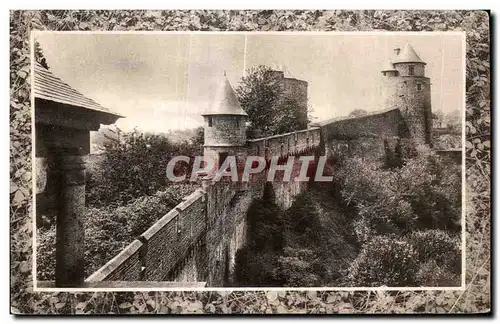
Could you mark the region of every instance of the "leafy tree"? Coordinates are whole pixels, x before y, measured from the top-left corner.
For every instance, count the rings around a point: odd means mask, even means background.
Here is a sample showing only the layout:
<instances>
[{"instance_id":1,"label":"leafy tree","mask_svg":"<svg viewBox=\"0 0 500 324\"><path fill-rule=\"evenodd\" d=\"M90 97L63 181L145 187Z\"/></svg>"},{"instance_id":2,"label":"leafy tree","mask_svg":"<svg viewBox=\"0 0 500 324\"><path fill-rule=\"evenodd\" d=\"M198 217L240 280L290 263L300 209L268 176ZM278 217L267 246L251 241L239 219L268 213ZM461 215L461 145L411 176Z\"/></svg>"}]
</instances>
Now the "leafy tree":
<instances>
[{"instance_id":1,"label":"leafy tree","mask_svg":"<svg viewBox=\"0 0 500 324\"><path fill-rule=\"evenodd\" d=\"M412 245L405 241L397 238L384 236L375 236L363 246L362 250L355 260L351 264L349 271L348 279L351 285L356 287L369 286L413 286L417 285L416 273L415 269L418 269L418 263L417 254Z\"/></svg>"},{"instance_id":2,"label":"leafy tree","mask_svg":"<svg viewBox=\"0 0 500 324\"><path fill-rule=\"evenodd\" d=\"M284 255L279 257L278 264L279 262L279 270L280 274L286 281L286 286L293 287L307 287L322 286L320 275L320 272L316 270L321 267L321 263L315 252L309 249L296 249L288 247L284 249Z\"/></svg>"},{"instance_id":3,"label":"leafy tree","mask_svg":"<svg viewBox=\"0 0 500 324\"><path fill-rule=\"evenodd\" d=\"M350 112L348 116L351 117L357 117L366 116L368 114L366 110L362 109L356 109Z\"/></svg>"},{"instance_id":4,"label":"leafy tree","mask_svg":"<svg viewBox=\"0 0 500 324\"><path fill-rule=\"evenodd\" d=\"M166 176L166 167L172 157L180 155L191 157L191 162L199 149L188 142L174 143L163 135L147 134L134 130L134 131L120 135L120 140L113 140L105 143L105 148L102 161L97 172L88 173L87 182L86 201L89 206L98 207L110 204L120 205L140 196L151 195L171 185ZM189 175L193 164L177 163L173 173L177 175L185 174Z\"/></svg>"},{"instance_id":5,"label":"leafy tree","mask_svg":"<svg viewBox=\"0 0 500 324\"><path fill-rule=\"evenodd\" d=\"M283 97L279 102L275 111L276 115L276 118L279 122L275 125L274 129L274 133L279 134L285 133L298 130L307 128L307 122L304 123L303 121L307 121L307 112L302 109L301 103L301 99L295 96L290 97Z\"/></svg>"},{"instance_id":6,"label":"leafy tree","mask_svg":"<svg viewBox=\"0 0 500 324\"><path fill-rule=\"evenodd\" d=\"M37 62L47 69L49 69L46 59L44 56L43 51L40 45L36 40L35 43L35 58L36 62Z\"/></svg>"},{"instance_id":7,"label":"leafy tree","mask_svg":"<svg viewBox=\"0 0 500 324\"><path fill-rule=\"evenodd\" d=\"M201 152L200 153L204 152L203 151L204 139L204 129L202 126L197 128L196 127L195 134L190 140L191 143L193 144L194 148L199 148Z\"/></svg>"},{"instance_id":8,"label":"leafy tree","mask_svg":"<svg viewBox=\"0 0 500 324\"><path fill-rule=\"evenodd\" d=\"M410 244L412 244L418 255L418 258L421 264L432 261L438 266L445 270L459 275L461 271L461 254L460 237L452 232L440 230L426 230L424 231L418 231L410 233L406 238Z\"/></svg>"},{"instance_id":9,"label":"leafy tree","mask_svg":"<svg viewBox=\"0 0 500 324\"><path fill-rule=\"evenodd\" d=\"M128 203L118 207L112 205L95 208L91 207L85 209L83 217L85 228L85 268L87 276L93 273L121 251L136 238L174 207L187 195L194 189L188 184L177 184L155 194L151 196L145 196L132 200ZM54 217L48 217L46 226L42 227L37 223L37 280L54 280L55 270L55 260L56 226Z\"/></svg>"},{"instance_id":10,"label":"leafy tree","mask_svg":"<svg viewBox=\"0 0 500 324\"><path fill-rule=\"evenodd\" d=\"M355 158L345 160L336 172L336 180L342 185L341 194L347 204L356 210L355 231L360 242L368 241L372 236L391 233L396 234L402 234L419 229L442 229L456 231L460 230L461 202L460 167L448 164L427 148L420 146L418 156L409 159L405 159L402 168L384 169L377 163Z\"/></svg>"},{"instance_id":11,"label":"leafy tree","mask_svg":"<svg viewBox=\"0 0 500 324\"><path fill-rule=\"evenodd\" d=\"M268 67L262 65L249 69L246 76L242 78L236 90L236 93L240 103L249 116L250 123L248 130L250 137L261 137L283 133L305 128L307 124L301 123L307 113L303 111L303 107L300 103L302 99L292 96L284 96L284 91L274 72Z\"/></svg>"},{"instance_id":12,"label":"leafy tree","mask_svg":"<svg viewBox=\"0 0 500 324\"><path fill-rule=\"evenodd\" d=\"M276 78L273 74L270 68L261 65L257 67L249 69L246 76L243 77L236 89L236 93L239 101L242 107L248 114L250 123L248 130L251 134L254 133L259 134L256 136L265 136L273 134L276 119L275 114L275 108L282 92Z\"/></svg>"}]
</instances>

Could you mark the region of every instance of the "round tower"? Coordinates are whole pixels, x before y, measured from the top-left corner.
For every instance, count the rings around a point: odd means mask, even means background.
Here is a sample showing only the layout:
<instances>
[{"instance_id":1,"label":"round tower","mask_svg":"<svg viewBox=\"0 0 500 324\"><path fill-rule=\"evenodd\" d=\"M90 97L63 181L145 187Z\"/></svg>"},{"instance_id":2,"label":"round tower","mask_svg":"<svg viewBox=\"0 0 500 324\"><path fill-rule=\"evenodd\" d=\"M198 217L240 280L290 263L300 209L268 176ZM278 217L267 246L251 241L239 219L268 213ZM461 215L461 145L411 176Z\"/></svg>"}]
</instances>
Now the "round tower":
<instances>
[{"instance_id":1,"label":"round tower","mask_svg":"<svg viewBox=\"0 0 500 324\"><path fill-rule=\"evenodd\" d=\"M399 108L406 121L412 138L427 144L431 144L432 133L431 135L432 125L430 79L425 76L425 67L426 63L421 59L410 45L406 44L402 50L395 48L395 57L389 62L385 64L382 70L382 85L383 105L384 109Z\"/></svg>"},{"instance_id":2,"label":"round tower","mask_svg":"<svg viewBox=\"0 0 500 324\"><path fill-rule=\"evenodd\" d=\"M227 156L237 156L237 163L245 160L246 128L246 122L248 115L241 107L234 91L225 74L218 87L209 110L201 115L204 117L204 155L212 158L216 167L219 167L224 161Z\"/></svg>"}]
</instances>

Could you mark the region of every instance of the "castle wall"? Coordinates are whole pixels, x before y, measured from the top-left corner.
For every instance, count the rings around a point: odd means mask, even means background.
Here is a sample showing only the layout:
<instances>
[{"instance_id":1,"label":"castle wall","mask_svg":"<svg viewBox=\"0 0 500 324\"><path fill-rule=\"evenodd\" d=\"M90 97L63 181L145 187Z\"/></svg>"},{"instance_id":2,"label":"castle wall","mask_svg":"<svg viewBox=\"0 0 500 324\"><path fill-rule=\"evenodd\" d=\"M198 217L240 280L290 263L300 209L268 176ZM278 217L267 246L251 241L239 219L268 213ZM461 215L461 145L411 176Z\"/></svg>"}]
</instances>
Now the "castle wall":
<instances>
[{"instance_id":1,"label":"castle wall","mask_svg":"<svg viewBox=\"0 0 500 324\"><path fill-rule=\"evenodd\" d=\"M365 116L344 119L322 123L320 124L322 136L325 140L330 142L334 140L343 139L354 139L376 137L382 138L386 137L390 138L395 136L402 137L408 137L408 133L407 126L398 109L393 109L383 112Z\"/></svg>"},{"instance_id":2,"label":"castle wall","mask_svg":"<svg viewBox=\"0 0 500 324\"><path fill-rule=\"evenodd\" d=\"M316 147L320 144L321 134L320 128L316 127L299 131L263 138L248 140L247 147L248 155L260 156L264 156L269 159L273 156L280 156L297 155L310 149Z\"/></svg>"},{"instance_id":3,"label":"castle wall","mask_svg":"<svg viewBox=\"0 0 500 324\"><path fill-rule=\"evenodd\" d=\"M116 257L111 260L89 277L86 281L119 280L134 280L161 281L184 276L197 277L196 267L192 268L194 273L188 274L182 272L187 260L200 250L205 230L205 199L203 191L199 189L187 197L178 205L154 224Z\"/></svg>"},{"instance_id":4,"label":"castle wall","mask_svg":"<svg viewBox=\"0 0 500 324\"><path fill-rule=\"evenodd\" d=\"M450 149L446 150L437 150L436 153L446 161L450 163L453 163L458 165L462 165L462 150L460 149Z\"/></svg>"},{"instance_id":5,"label":"castle wall","mask_svg":"<svg viewBox=\"0 0 500 324\"><path fill-rule=\"evenodd\" d=\"M307 189L308 183L306 182L291 181L287 182L273 182L272 184L275 197L275 202L279 207L283 209L287 209L291 207L293 203L295 197Z\"/></svg>"}]
</instances>

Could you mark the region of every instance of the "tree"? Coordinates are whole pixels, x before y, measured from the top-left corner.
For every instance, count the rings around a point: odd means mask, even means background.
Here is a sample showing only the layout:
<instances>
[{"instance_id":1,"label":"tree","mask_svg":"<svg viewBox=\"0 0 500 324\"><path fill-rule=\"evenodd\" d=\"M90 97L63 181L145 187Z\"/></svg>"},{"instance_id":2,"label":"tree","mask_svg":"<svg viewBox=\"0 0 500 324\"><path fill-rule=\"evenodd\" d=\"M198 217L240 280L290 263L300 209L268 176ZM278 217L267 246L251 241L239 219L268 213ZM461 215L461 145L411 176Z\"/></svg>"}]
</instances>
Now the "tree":
<instances>
[{"instance_id":1,"label":"tree","mask_svg":"<svg viewBox=\"0 0 500 324\"><path fill-rule=\"evenodd\" d=\"M351 117L358 117L365 116L369 113L365 112L367 111L363 109L356 109L352 111L351 112L348 116Z\"/></svg>"},{"instance_id":2,"label":"tree","mask_svg":"<svg viewBox=\"0 0 500 324\"><path fill-rule=\"evenodd\" d=\"M204 143L204 128L201 126L195 129L195 135L191 137L190 141L194 146L196 148L201 148L201 152L203 151L202 147Z\"/></svg>"},{"instance_id":3,"label":"tree","mask_svg":"<svg viewBox=\"0 0 500 324\"><path fill-rule=\"evenodd\" d=\"M462 114L459 109L455 109L450 112L446 113L444 116L444 124L445 122L447 128L460 132L462 127Z\"/></svg>"},{"instance_id":4,"label":"tree","mask_svg":"<svg viewBox=\"0 0 500 324\"><path fill-rule=\"evenodd\" d=\"M134 131L120 135L120 140L106 142L98 172L88 174L87 183L86 201L89 206L96 207L113 204L125 204L134 198L154 194L158 191L164 189L171 184L166 175L166 166L172 157L181 155L191 157L191 164L177 163L174 169L174 174L179 175L185 174L190 175L193 158L198 152L198 148L186 141L180 142L174 142L162 135L152 134L146 134L134 129Z\"/></svg>"},{"instance_id":5,"label":"tree","mask_svg":"<svg viewBox=\"0 0 500 324\"><path fill-rule=\"evenodd\" d=\"M44 56L43 51L40 45L36 40L35 42L35 60L44 67L44 68L49 69L49 67Z\"/></svg>"},{"instance_id":6,"label":"tree","mask_svg":"<svg viewBox=\"0 0 500 324\"><path fill-rule=\"evenodd\" d=\"M308 126L302 123L304 112L300 103L300 98L296 98L292 96L284 96L284 92L282 87L272 70L268 67L262 65L249 69L246 76L242 78L236 90L236 93L240 103L249 116L250 123L248 130L251 137L258 137L267 136L303 129Z\"/></svg>"}]
</instances>

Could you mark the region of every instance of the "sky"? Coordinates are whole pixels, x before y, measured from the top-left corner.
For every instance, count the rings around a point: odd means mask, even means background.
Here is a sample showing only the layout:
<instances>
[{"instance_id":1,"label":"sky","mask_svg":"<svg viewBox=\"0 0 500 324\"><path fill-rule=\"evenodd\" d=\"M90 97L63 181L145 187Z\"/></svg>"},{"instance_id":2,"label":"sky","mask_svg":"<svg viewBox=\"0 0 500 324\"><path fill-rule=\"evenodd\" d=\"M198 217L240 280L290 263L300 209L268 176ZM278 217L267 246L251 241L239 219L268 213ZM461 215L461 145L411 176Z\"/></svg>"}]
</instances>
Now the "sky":
<instances>
[{"instance_id":1,"label":"sky","mask_svg":"<svg viewBox=\"0 0 500 324\"><path fill-rule=\"evenodd\" d=\"M465 94L464 86L465 56L462 34L456 33L355 33L345 34L331 32L318 34L298 33L148 33L36 33L35 38L40 44L50 69L54 74L86 96L105 107L127 117L118 120L116 125L127 132L135 126L144 131L166 132L170 130L192 128L202 125L201 113L208 109L217 87L225 71L230 82L235 88L247 69L260 65L283 69L286 76L308 81L308 100L315 121L348 115L352 110L363 109L369 112L382 109L380 94L381 66L392 57L394 48L410 43L418 54L426 63L426 76L431 78L432 109L447 112L463 109Z\"/></svg>"}]
</instances>

